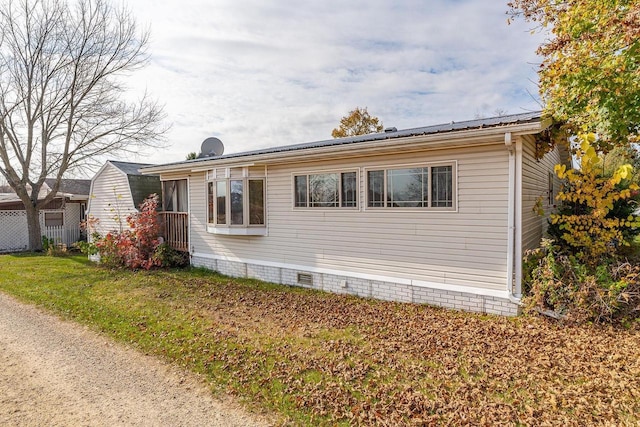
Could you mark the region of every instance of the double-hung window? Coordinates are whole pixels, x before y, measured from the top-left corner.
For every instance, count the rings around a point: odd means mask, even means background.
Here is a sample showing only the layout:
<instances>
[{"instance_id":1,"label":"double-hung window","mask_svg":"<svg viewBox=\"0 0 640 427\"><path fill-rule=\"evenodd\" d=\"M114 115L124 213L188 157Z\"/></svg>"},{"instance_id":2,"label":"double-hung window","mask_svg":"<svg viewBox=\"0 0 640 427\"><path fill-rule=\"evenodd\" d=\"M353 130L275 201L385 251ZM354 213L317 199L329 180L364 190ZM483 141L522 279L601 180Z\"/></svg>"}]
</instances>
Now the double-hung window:
<instances>
[{"instance_id":1,"label":"double-hung window","mask_svg":"<svg viewBox=\"0 0 640 427\"><path fill-rule=\"evenodd\" d=\"M358 208L358 180L356 171L342 172L318 173L294 175L293 179L294 185L294 208Z\"/></svg>"},{"instance_id":2,"label":"double-hung window","mask_svg":"<svg viewBox=\"0 0 640 427\"><path fill-rule=\"evenodd\" d=\"M265 178L242 177L240 178L229 178L213 179L207 182L208 220L208 231L218 234L264 234L265 224Z\"/></svg>"},{"instance_id":3,"label":"double-hung window","mask_svg":"<svg viewBox=\"0 0 640 427\"><path fill-rule=\"evenodd\" d=\"M455 163L446 163L444 164L430 164L407 167L371 169L366 171L367 203L367 208L413 208L450 210L455 209Z\"/></svg>"}]
</instances>

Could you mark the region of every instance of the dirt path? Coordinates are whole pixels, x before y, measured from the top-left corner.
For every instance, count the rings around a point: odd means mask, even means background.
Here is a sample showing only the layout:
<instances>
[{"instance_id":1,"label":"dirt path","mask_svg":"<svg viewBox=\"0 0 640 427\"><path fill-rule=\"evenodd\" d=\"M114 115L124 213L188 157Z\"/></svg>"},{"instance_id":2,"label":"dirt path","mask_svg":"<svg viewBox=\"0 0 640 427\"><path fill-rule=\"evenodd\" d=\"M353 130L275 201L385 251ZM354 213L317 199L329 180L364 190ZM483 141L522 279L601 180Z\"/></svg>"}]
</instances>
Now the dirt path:
<instances>
[{"instance_id":1,"label":"dirt path","mask_svg":"<svg viewBox=\"0 0 640 427\"><path fill-rule=\"evenodd\" d=\"M73 323L62 321L33 307L19 303L4 294L0 294L0 426L253 426L268 425L265 421L245 412L233 403L214 399L205 387L192 376L109 340Z\"/></svg>"}]
</instances>

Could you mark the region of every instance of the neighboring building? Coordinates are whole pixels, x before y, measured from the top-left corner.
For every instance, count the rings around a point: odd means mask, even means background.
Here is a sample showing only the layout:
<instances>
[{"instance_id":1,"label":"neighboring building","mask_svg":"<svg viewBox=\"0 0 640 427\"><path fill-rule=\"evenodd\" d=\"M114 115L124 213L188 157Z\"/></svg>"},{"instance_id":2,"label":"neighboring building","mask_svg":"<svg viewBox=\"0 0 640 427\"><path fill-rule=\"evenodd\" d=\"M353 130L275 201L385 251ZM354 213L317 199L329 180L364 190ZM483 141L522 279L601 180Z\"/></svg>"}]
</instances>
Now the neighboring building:
<instances>
[{"instance_id":1,"label":"neighboring building","mask_svg":"<svg viewBox=\"0 0 640 427\"><path fill-rule=\"evenodd\" d=\"M40 221L42 233L57 244L63 244L68 246L78 241L86 238L80 225L84 221L87 203L89 196L90 180L76 179L62 179L57 196L40 211ZM29 241L26 214L23 203L15 193L0 193L0 252L10 252L27 250ZM46 179L38 197L43 198L50 192L55 183L55 179Z\"/></svg>"},{"instance_id":2,"label":"neighboring building","mask_svg":"<svg viewBox=\"0 0 640 427\"><path fill-rule=\"evenodd\" d=\"M160 197L162 189L159 177L155 176L143 176L139 171L140 167L153 166L149 164L114 161L107 161L96 174L91 181L90 198L87 213L88 218L98 220L95 231L103 235L111 231L121 231L128 228L127 217L131 214L137 212L139 205L151 194L156 194Z\"/></svg>"},{"instance_id":3,"label":"neighboring building","mask_svg":"<svg viewBox=\"0 0 640 427\"><path fill-rule=\"evenodd\" d=\"M547 223L533 211L536 203L551 204L559 185L552 172L554 164L569 162L568 154L557 149L538 161L534 156L536 144L545 137L540 112L536 112L433 126L337 139L211 157L143 168L143 174L159 174L163 181L185 180L188 190L188 247L193 265L203 266L231 276L257 278L271 282L390 300L425 303L480 312L516 315L521 289L523 252L538 245Z\"/></svg>"}]
</instances>

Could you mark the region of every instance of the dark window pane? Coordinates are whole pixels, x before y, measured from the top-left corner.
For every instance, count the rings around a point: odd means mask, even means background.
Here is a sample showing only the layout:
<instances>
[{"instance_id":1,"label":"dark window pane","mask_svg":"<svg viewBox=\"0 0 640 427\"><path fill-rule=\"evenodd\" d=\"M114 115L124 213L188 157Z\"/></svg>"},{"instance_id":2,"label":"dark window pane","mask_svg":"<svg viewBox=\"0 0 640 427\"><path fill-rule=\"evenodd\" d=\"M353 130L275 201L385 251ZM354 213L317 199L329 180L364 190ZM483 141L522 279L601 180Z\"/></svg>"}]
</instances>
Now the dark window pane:
<instances>
[{"instance_id":1,"label":"dark window pane","mask_svg":"<svg viewBox=\"0 0 640 427\"><path fill-rule=\"evenodd\" d=\"M265 225L264 214L265 209L264 204L264 180L249 180L249 225Z\"/></svg>"},{"instance_id":2,"label":"dark window pane","mask_svg":"<svg viewBox=\"0 0 640 427\"><path fill-rule=\"evenodd\" d=\"M387 207L427 207L428 203L427 168L414 168L410 169L396 169L387 171Z\"/></svg>"},{"instance_id":3,"label":"dark window pane","mask_svg":"<svg viewBox=\"0 0 640 427\"><path fill-rule=\"evenodd\" d=\"M162 183L163 189L163 210L170 212L188 212L187 199L187 180L173 180L171 181L165 181Z\"/></svg>"},{"instance_id":4,"label":"dark window pane","mask_svg":"<svg viewBox=\"0 0 640 427\"><path fill-rule=\"evenodd\" d=\"M45 227L60 227L64 225L64 217L63 212L44 212Z\"/></svg>"},{"instance_id":5,"label":"dark window pane","mask_svg":"<svg viewBox=\"0 0 640 427\"><path fill-rule=\"evenodd\" d=\"M383 169L378 171L367 171L367 207L384 207L384 173Z\"/></svg>"},{"instance_id":6,"label":"dark window pane","mask_svg":"<svg viewBox=\"0 0 640 427\"><path fill-rule=\"evenodd\" d=\"M338 193L338 186L339 182L337 173L325 174L309 175L309 207L338 207L339 200Z\"/></svg>"},{"instance_id":7,"label":"dark window pane","mask_svg":"<svg viewBox=\"0 0 640 427\"><path fill-rule=\"evenodd\" d=\"M216 199L217 203L216 214L216 224L226 224L226 181L216 181Z\"/></svg>"},{"instance_id":8,"label":"dark window pane","mask_svg":"<svg viewBox=\"0 0 640 427\"><path fill-rule=\"evenodd\" d=\"M356 178L357 180L357 176L356 172L350 172L346 173L341 173L341 188L342 193L341 195L342 199L341 206L344 207L357 207L357 190L358 188Z\"/></svg>"},{"instance_id":9,"label":"dark window pane","mask_svg":"<svg viewBox=\"0 0 640 427\"><path fill-rule=\"evenodd\" d=\"M208 186L208 223L212 223L212 225L215 221L215 208L214 187L214 183L209 181Z\"/></svg>"},{"instance_id":10,"label":"dark window pane","mask_svg":"<svg viewBox=\"0 0 640 427\"><path fill-rule=\"evenodd\" d=\"M297 207L307 207L307 175L301 176L294 176L295 193L295 197L294 206Z\"/></svg>"},{"instance_id":11,"label":"dark window pane","mask_svg":"<svg viewBox=\"0 0 640 427\"><path fill-rule=\"evenodd\" d=\"M432 180L432 207L453 207L453 193L452 166L439 166L431 168Z\"/></svg>"},{"instance_id":12,"label":"dark window pane","mask_svg":"<svg viewBox=\"0 0 640 427\"><path fill-rule=\"evenodd\" d=\"M243 225L243 181L239 180L230 180L230 205L231 225Z\"/></svg>"},{"instance_id":13,"label":"dark window pane","mask_svg":"<svg viewBox=\"0 0 640 427\"><path fill-rule=\"evenodd\" d=\"M162 184L163 190L162 194L163 198L163 210L165 211L172 212L177 210L175 205L176 185L176 181L163 181Z\"/></svg>"}]
</instances>

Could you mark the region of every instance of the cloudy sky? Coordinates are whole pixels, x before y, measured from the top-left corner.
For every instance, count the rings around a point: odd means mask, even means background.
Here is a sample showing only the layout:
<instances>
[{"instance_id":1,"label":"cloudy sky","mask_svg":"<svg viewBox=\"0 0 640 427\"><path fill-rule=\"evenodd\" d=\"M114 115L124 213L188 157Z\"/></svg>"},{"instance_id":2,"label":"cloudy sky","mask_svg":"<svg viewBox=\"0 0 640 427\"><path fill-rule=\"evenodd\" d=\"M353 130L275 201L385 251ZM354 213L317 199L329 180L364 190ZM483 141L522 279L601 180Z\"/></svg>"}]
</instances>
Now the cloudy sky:
<instances>
[{"instance_id":1,"label":"cloudy sky","mask_svg":"<svg viewBox=\"0 0 640 427\"><path fill-rule=\"evenodd\" d=\"M343 116L357 106L365 107L388 127L407 128L493 115L497 109L511 113L538 110L535 68L540 60L534 54L542 36L529 34L530 24L520 21L507 25L506 2L489 0L353 0L349 1L233 0L128 0L128 4L141 26L151 28L150 65L131 77L131 90L146 90L164 105L171 128L167 136L167 148L132 159L160 163L183 160L188 152L197 151L205 137L216 136L223 141L227 153L331 138L331 131Z\"/></svg>"}]
</instances>

